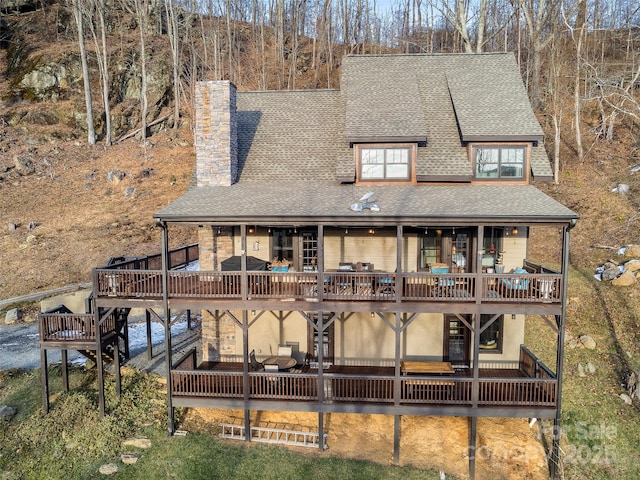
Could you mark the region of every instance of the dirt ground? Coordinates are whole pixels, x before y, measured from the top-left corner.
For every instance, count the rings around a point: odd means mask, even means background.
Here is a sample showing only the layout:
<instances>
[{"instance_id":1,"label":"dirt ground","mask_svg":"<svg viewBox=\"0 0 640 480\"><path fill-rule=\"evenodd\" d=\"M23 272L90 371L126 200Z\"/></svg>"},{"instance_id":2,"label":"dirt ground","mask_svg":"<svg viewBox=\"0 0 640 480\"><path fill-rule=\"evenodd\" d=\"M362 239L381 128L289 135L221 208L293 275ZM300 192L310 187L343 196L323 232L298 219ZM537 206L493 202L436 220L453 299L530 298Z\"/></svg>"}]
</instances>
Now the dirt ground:
<instances>
[{"instance_id":1,"label":"dirt ground","mask_svg":"<svg viewBox=\"0 0 640 480\"><path fill-rule=\"evenodd\" d=\"M476 479L505 480L515 479L546 480L548 476L544 449L539 437L538 423L531 428L527 419L486 418L478 420ZM467 418L455 417L414 417L406 416L402 418L401 429L400 465L440 471L459 478L468 478L468 445L469 427ZM328 448L324 453L305 447L287 447L306 453L372 461L393 465L393 415L325 414L325 430ZM251 423L257 426L318 432L318 414L295 412L252 412ZM177 428L189 430L199 430L205 421L211 428L221 423L244 424L243 411L235 410L189 409Z\"/></svg>"}]
</instances>

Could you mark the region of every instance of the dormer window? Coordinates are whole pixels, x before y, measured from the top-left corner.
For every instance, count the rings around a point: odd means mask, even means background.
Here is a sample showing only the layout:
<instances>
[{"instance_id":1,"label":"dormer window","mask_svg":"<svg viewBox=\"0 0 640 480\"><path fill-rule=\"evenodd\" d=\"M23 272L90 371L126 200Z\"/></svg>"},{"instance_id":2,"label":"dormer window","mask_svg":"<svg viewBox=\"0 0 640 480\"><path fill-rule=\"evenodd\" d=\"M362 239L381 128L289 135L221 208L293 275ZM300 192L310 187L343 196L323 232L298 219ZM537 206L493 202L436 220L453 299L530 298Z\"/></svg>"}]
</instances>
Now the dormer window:
<instances>
[{"instance_id":1,"label":"dormer window","mask_svg":"<svg viewBox=\"0 0 640 480\"><path fill-rule=\"evenodd\" d=\"M523 146L475 145L472 150L475 167L475 177L478 179L525 179L526 152L528 147Z\"/></svg>"},{"instance_id":2,"label":"dormer window","mask_svg":"<svg viewBox=\"0 0 640 480\"><path fill-rule=\"evenodd\" d=\"M413 171L412 167L415 148L413 145L402 145L384 146L365 145L357 147L356 151L358 156L359 170L359 181L412 181Z\"/></svg>"}]
</instances>

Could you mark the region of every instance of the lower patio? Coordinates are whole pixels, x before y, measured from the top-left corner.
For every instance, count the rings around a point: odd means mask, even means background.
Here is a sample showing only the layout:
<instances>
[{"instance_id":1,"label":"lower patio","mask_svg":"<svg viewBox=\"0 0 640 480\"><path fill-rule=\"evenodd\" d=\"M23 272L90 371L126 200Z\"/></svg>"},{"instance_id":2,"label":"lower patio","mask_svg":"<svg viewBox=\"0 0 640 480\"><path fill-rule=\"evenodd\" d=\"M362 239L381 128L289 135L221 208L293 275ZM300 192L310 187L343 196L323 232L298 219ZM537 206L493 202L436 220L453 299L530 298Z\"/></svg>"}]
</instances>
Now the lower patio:
<instances>
[{"instance_id":1,"label":"lower patio","mask_svg":"<svg viewBox=\"0 0 640 480\"><path fill-rule=\"evenodd\" d=\"M195 348L189 352L175 364L171 372L171 393L176 405L211 401L212 408L217 401L233 400L246 401L290 402L328 405L351 404L390 406L438 406L526 408L556 408L557 382L554 374L522 345L520 361L511 368L479 368L477 380L473 378L473 368L457 368L450 374L414 375L395 375L395 366L338 365L328 363L321 373L313 363L288 370L272 372L252 371L249 364L245 373L244 362L234 361L206 362L197 365ZM477 394L473 393L477 381Z\"/></svg>"}]
</instances>

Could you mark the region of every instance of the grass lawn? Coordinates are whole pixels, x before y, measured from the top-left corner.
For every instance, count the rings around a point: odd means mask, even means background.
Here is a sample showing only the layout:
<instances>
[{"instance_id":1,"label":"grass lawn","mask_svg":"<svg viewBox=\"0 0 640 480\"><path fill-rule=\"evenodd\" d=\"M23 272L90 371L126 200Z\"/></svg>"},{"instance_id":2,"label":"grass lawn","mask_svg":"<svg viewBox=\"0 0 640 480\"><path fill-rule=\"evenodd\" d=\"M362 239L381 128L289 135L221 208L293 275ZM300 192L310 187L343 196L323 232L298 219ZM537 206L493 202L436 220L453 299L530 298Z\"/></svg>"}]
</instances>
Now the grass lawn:
<instances>
[{"instance_id":1,"label":"grass lawn","mask_svg":"<svg viewBox=\"0 0 640 480\"><path fill-rule=\"evenodd\" d=\"M638 369L640 354L638 347L638 313L640 309L640 297L636 287L617 287L593 279L593 271L572 269L570 273L567 301L567 335L576 338L584 334L590 335L596 342L596 350L567 346L565 350L564 375L562 398L561 454L563 459L560 471L566 479L640 479L640 437L638 433L640 417L637 405L626 405L619 395L627 391L624 387L629 371ZM532 316L527 319L526 344L550 366L555 367L555 337L544 320ZM590 362L596 370L582 378L578 372L578 363L585 368Z\"/></svg>"},{"instance_id":2,"label":"grass lawn","mask_svg":"<svg viewBox=\"0 0 640 480\"><path fill-rule=\"evenodd\" d=\"M50 414L42 417L39 371L0 371L0 405L18 405L18 413L12 420L0 424L0 479L94 479L102 476L97 472L102 464L113 463L120 469L113 478L132 479L259 479L263 480L302 479L326 480L341 479L439 479L439 473L404 467L384 466L369 462L333 458L313 450L301 453L282 447L221 440L207 431L172 437L167 436L165 397L156 377L126 368L123 378L123 396L120 402L108 404L109 415L101 420L98 415L95 373L73 368L70 376L71 392L59 394L53 403ZM122 446L123 440L132 436L143 436L151 440L152 447L145 450ZM120 460L121 453L133 453L141 456L134 465L124 465ZM52 372L52 392L61 392L60 375ZM114 384L108 376L106 399L115 399Z\"/></svg>"}]
</instances>

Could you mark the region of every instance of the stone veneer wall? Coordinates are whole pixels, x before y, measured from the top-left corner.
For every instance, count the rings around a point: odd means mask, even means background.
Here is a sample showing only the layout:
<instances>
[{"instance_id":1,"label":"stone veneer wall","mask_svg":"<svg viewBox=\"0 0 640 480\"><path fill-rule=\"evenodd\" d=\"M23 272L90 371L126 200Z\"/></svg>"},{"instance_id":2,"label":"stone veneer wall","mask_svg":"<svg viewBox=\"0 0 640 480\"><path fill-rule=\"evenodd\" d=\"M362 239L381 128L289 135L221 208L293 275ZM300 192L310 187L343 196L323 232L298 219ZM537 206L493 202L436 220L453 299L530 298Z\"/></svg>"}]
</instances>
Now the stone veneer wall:
<instances>
[{"instance_id":1,"label":"stone veneer wall","mask_svg":"<svg viewBox=\"0 0 640 480\"><path fill-rule=\"evenodd\" d=\"M230 186L237 181L238 171L236 100L236 88L230 81L207 81L196 83L195 96L196 120L194 138L196 154L196 170L197 186ZM236 325L233 320L219 312L202 311L202 344L204 361L220 361L220 355L236 355L235 346ZM200 270L220 270L220 262L233 255L233 230L229 228L219 228L213 225L199 228Z\"/></svg>"},{"instance_id":2,"label":"stone veneer wall","mask_svg":"<svg viewBox=\"0 0 640 480\"><path fill-rule=\"evenodd\" d=\"M230 186L237 180L238 168L236 98L236 88L230 81L207 81L197 83L195 93L196 122L194 136L194 141L196 153L196 168L197 186L203 186L213 185L220 186Z\"/></svg>"}]
</instances>

